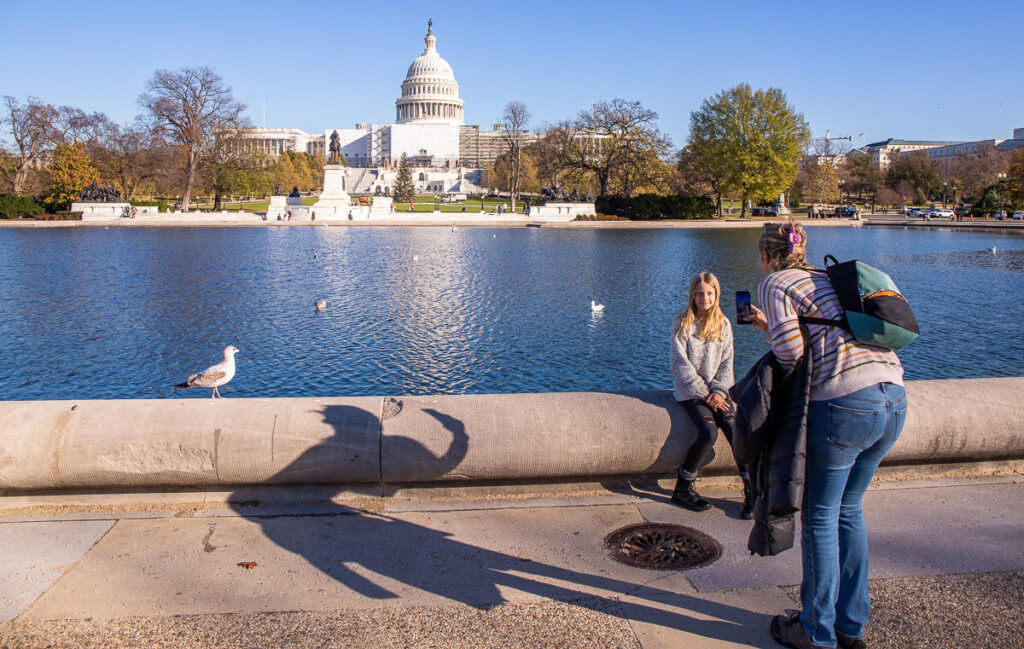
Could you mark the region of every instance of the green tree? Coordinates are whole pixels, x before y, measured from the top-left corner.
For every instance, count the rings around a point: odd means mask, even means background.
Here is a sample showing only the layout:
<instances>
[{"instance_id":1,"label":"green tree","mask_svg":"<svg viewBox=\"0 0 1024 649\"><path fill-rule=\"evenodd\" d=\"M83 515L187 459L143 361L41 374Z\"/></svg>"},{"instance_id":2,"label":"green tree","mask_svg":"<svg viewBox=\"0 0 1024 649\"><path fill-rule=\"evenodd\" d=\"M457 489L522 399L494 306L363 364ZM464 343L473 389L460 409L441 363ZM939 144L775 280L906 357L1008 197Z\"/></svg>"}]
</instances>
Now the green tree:
<instances>
[{"instance_id":1,"label":"green tree","mask_svg":"<svg viewBox=\"0 0 1024 649\"><path fill-rule=\"evenodd\" d=\"M318 153L319 154L309 154L308 156L311 173L313 180L312 190L321 190L324 177L324 167L326 163L326 159L323 155Z\"/></svg>"},{"instance_id":2,"label":"green tree","mask_svg":"<svg viewBox=\"0 0 1024 649\"><path fill-rule=\"evenodd\" d=\"M843 179L846 191L852 194L856 194L861 201L870 201L873 205L877 200L879 192L884 185L882 174L871 158L865 155L847 155L839 167L839 176Z\"/></svg>"},{"instance_id":3,"label":"green tree","mask_svg":"<svg viewBox=\"0 0 1024 649\"><path fill-rule=\"evenodd\" d=\"M301 191L309 191L313 189L314 184L312 172L309 163L309 157L306 152L291 154L293 164L297 181L297 185Z\"/></svg>"},{"instance_id":4,"label":"green tree","mask_svg":"<svg viewBox=\"0 0 1024 649\"><path fill-rule=\"evenodd\" d=\"M691 113L690 144L698 162L712 175L722 178L724 191L733 190L742 197L744 217L749 200L770 200L778 197L796 178L801 157L810 140L810 131L804 116L787 102L785 94L778 88L753 91L748 84L741 84L705 100L697 111Z\"/></svg>"},{"instance_id":5,"label":"green tree","mask_svg":"<svg viewBox=\"0 0 1024 649\"><path fill-rule=\"evenodd\" d=\"M63 142L57 145L50 164L47 169L51 177L51 190L45 201L54 209L66 209L70 202L78 198L83 188L100 178L85 151L84 145L80 142L69 144Z\"/></svg>"},{"instance_id":6,"label":"green tree","mask_svg":"<svg viewBox=\"0 0 1024 649\"><path fill-rule=\"evenodd\" d=\"M291 156L286 153L282 153L278 158L274 167L273 173L274 183L280 186L281 190L286 193L290 192L292 188L299 185L300 180L292 161Z\"/></svg>"},{"instance_id":7,"label":"green tree","mask_svg":"<svg viewBox=\"0 0 1024 649\"><path fill-rule=\"evenodd\" d=\"M263 157L246 146L247 142L243 135L242 129L233 129L218 133L212 149L203 165L203 181L214 197L213 209L217 211L222 209L224 196L235 193L249 193L254 174L263 172Z\"/></svg>"},{"instance_id":8,"label":"green tree","mask_svg":"<svg viewBox=\"0 0 1024 649\"><path fill-rule=\"evenodd\" d=\"M411 202L414 196L414 187L412 179L412 175L411 166L407 155L403 153L399 160L397 174L392 194L395 202L400 202L404 203Z\"/></svg>"},{"instance_id":9,"label":"green tree","mask_svg":"<svg viewBox=\"0 0 1024 649\"><path fill-rule=\"evenodd\" d=\"M902 194L907 194L906 187L912 188L914 193L912 200L919 203L927 201L930 197L941 185L937 167L930 157L922 150L890 157L890 162L886 177L886 184Z\"/></svg>"}]
</instances>

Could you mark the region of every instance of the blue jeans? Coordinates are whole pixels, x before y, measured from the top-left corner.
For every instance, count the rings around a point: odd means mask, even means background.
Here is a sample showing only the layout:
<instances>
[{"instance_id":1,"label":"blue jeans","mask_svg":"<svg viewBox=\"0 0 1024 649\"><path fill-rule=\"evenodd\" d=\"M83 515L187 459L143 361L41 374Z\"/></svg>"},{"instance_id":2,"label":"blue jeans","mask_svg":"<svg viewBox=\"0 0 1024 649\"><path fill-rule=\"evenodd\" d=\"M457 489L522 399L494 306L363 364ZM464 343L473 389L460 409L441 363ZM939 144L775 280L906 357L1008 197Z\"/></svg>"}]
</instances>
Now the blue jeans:
<instances>
[{"instance_id":1,"label":"blue jeans","mask_svg":"<svg viewBox=\"0 0 1024 649\"><path fill-rule=\"evenodd\" d=\"M881 383L832 400L810 402L808 417L805 486L802 513L802 547L801 622L813 643L825 647L836 647L835 630L854 638L862 637L870 611L868 584L868 542L861 504L863 495L879 464L899 437L906 419L907 405L904 387L889 383Z\"/></svg>"}]
</instances>

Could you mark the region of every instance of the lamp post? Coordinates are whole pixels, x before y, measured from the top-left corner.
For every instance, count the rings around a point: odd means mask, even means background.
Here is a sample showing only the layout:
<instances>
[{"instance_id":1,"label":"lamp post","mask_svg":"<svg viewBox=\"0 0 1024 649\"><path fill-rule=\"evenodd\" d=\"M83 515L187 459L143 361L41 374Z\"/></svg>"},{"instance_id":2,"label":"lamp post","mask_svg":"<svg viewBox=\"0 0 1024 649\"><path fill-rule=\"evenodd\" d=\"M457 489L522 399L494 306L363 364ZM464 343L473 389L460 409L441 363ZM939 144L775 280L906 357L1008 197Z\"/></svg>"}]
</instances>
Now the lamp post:
<instances>
[{"instance_id":1,"label":"lamp post","mask_svg":"<svg viewBox=\"0 0 1024 649\"><path fill-rule=\"evenodd\" d=\"M1000 212L1004 212L1004 188L1007 176L1006 172L1001 172L997 174L997 180L999 185L1000 201Z\"/></svg>"},{"instance_id":2,"label":"lamp post","mask_svg":"<svg viewBox=\"0 0 1024 649\"><path fill-rule=\"evenodd\" d=\"M838 179L839 199L839 207L843 207L842 192L844 183L844 179Z\"/></svg>"},{"instance_id":3,"label":"lamp post","mask_svg":"<svg viewBox=\"0 0 1024 649\"><path fill-rule=\"evenodd\" d=\"M947 189L947 182L943 181L943 209L946 209L947 205L946 191Z\"/></svg>"}]
</instances>

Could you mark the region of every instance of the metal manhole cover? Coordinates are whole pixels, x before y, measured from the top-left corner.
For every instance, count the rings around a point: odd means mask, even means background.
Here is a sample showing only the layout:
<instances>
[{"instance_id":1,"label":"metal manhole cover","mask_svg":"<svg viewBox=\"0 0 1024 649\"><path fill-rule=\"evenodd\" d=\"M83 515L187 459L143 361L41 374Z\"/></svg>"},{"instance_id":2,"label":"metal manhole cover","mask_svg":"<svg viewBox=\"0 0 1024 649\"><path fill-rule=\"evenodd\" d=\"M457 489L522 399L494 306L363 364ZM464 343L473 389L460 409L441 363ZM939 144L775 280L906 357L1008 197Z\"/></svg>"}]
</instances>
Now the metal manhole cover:
<instances>
[{"instance_id":1,"label":"metal manhole cover","mask_svg":"<svg viewBox=\"0 0 1024 649\"><path fill-rule=\"evenodd\" d=\"M687 570L709 565L721 556L721 546L712 538L696 530L678 525L661 523L645 523L627 526L614 531L605 538L605 547L612 558L622 563L636 567L658 570Z\"/></svg>"}]
</instances>

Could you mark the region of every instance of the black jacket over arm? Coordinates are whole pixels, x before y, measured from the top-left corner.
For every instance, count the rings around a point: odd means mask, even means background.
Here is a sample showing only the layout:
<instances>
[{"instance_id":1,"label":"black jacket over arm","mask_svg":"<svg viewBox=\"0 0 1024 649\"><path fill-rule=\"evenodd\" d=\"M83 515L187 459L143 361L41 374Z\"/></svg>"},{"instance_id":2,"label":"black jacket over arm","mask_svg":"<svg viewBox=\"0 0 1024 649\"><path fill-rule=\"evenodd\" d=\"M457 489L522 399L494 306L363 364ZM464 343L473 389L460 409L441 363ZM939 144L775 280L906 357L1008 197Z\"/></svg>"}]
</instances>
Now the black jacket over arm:
<instances>
[{"instance_id":1,"label":"black jacket over arm","mask_svg":"<svg viewBox=\"0 0 1024 649\"><path fill-rule=\"evenodd\" d=\"M807 410L809 402L811 365L807 353L790 372L783 371L773 352L769 353L756 362L747 375L730 389L730 394L736 405L735 428L733 446L737 463L750 465L751 487L755 493L754 526L748 540L748 548L753 555L772 556L794 546L795 516L802 504L806 456Z\"/></svg>"}]
</instances>

